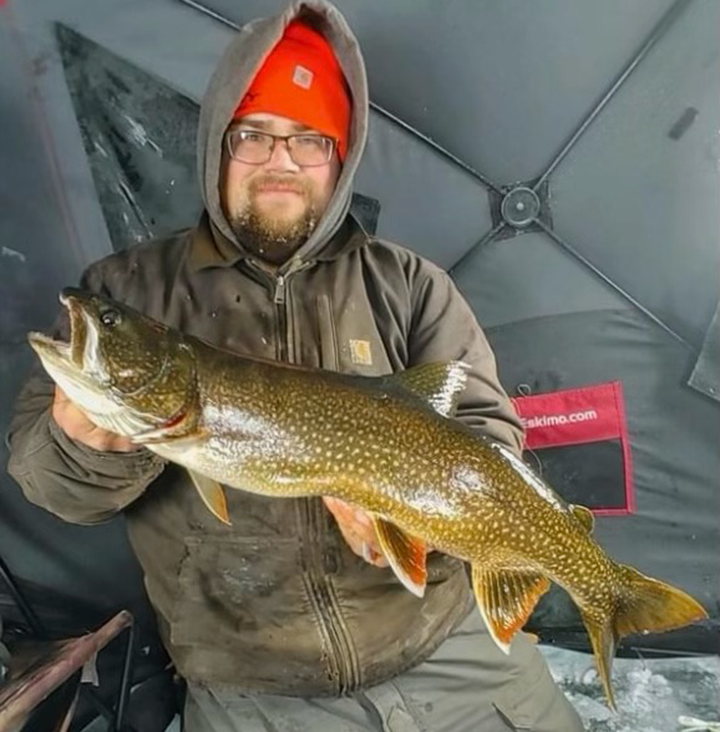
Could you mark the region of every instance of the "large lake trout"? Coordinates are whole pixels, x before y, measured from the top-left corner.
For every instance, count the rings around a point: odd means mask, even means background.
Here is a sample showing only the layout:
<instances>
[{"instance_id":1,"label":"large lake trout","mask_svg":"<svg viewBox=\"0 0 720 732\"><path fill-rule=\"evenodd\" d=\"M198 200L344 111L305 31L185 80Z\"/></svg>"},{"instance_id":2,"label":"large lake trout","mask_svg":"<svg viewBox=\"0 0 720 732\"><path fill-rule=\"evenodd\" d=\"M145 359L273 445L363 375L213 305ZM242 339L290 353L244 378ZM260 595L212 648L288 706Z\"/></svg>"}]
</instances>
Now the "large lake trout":
<instances>
[{"instance_id":1,"label":"large lake trout","mask_svg":"<svg viewBox=\"0 0 720 732\"><path fill-rule=\"evenodd\" d=\"M61 296L70 318L70 341L65 343L34 332L28 339L51 377L98 426L122 434L165 458L187 468L207 507L224 522L229 522L222 486L278 497L332 496L362 508L373 517L379 543L396 575L410 591L422 597L425 586L427 546L470 563L472 585L482 617L497 645L507 653L512 636L523 626L551 581L563 587L578 605L589 635L608 702L613 706L610 671L618 639L630 633L669 630L706 617L704 609L686 593L611 560L592 538L592 515L587 509L565 503L549 486L506 447L488 439L451 417L465 383L466 365L458 363L424 365L387 377L358 377L241 357L175 331L125 306L96 295L66 289Z\"/></svg>"}]
</instances>

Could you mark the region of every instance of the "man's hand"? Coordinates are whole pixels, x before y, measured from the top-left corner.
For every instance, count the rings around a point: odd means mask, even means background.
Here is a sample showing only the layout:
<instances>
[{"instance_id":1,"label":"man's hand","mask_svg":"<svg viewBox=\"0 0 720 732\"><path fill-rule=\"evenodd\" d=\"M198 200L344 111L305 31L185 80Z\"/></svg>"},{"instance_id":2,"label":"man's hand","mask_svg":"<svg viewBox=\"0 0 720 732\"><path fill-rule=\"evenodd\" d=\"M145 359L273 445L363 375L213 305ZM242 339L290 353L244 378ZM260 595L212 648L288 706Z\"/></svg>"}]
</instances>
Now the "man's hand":
<instances>
[{"instance_id":1,"label":"man's hand","mask_svg":"<svg viewBox=\"0 0 720 732\"><path fill-rule=\"evenodd\" d=\"M345 540L354 553L363 558L368 562L379 567L387 567L388 563L378 543L375 530L368 514L338 499L328 497L324 497L323 500L326 506L333 515Z\"/></svg>"},{"instance_id":2,"label":"man's hand","mask_svg":"<svg viewBox=\"0 0 720 732\"><path fill-rule=\"evenodd\" d=\"M60 388L56 386L52 407L52 415L55 421L67 436L96 450L108 452L133 452L138 447L128 438L97 427L85 414L81 409L74 404Z\"/></svg>"}]
</instances>

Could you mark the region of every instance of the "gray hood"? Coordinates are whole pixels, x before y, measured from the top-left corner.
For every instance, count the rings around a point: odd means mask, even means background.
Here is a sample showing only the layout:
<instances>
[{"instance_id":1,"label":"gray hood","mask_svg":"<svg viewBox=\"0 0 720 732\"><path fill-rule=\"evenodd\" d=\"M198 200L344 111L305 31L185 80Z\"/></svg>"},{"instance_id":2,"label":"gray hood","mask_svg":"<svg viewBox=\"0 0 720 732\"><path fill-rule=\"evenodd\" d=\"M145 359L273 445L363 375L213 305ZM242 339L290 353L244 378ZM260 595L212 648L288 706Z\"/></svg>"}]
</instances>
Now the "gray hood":
<instances>
[{"instance_id":1,"label":"gray hood","mask_svg":"<svg viewBox=\"0 0 720 732\"><path fill-rule=\"evenodd\" d=\"M325 0L295 0L278 16L256 20L241 28L236 37L228 46L211 78L202 102L198 133L198 170L200 186L206 210L216 230L242 251L242 246L233 233L222 210L218 186L222 153L223 136L232 118L233 113L265 59L282 36L287 25L296 18L310 18L314 27L325 35L332 46L342 69L352 95L352 114L348 150L334 194L320 221L308 240L297 252L294 259L307 260L320 251L342 224L350 206L353 178L360 161L366 140L368 120L368 99L365 67L357 41L344 18L334 6Z\"/></svg>"}]
</instances>

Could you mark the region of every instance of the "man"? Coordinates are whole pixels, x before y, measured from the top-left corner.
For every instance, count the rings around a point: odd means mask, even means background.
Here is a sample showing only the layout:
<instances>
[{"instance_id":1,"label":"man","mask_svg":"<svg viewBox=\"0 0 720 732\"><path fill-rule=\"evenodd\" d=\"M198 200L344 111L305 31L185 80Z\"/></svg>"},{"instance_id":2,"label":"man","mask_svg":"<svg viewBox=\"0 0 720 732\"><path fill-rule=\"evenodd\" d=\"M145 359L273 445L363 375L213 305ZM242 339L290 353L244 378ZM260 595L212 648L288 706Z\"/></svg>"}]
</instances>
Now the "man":
<instances>
[{"instance_id":1,"label":"man","mask_svg":"<svg viewBox=\"0 0 720 732\"><path fill-rule=\"evenodd\" d=\"M144 570L148 594L158 614L160 633L179 672L188 682L186 730L423 730L444 731L528 729L561 732L581 729L578 718L553 683L539 653L523 636L515 639L509 657L497 650L479 619L461 562L439 554L429 556L427 593L421 601L403 588L385 565L366 516L339 501L267 499L237 491L228 494L231 529L209 515L183 471L118 436L98 429L44 376L34 376L21 393L11 431L11 471L29 499L71 522L95 524L124 509L130 538ZM88 268L81 286L105 293L174 326L226 348L266 358L366 375L386 374L424 362L459 358L474 366L457 417L519 452L522 438L519 423L497 379L493 355L470 310L445 273L405 249L369 237L348 213L353 177L364 147L369 112L364 67L355 39L338 10L322 0L292 4L281 16L247 25L229 47L212 78L202 106L199 130L199 175L206 211L197 228L112 255Z\"/></svg>"}]
</instances>

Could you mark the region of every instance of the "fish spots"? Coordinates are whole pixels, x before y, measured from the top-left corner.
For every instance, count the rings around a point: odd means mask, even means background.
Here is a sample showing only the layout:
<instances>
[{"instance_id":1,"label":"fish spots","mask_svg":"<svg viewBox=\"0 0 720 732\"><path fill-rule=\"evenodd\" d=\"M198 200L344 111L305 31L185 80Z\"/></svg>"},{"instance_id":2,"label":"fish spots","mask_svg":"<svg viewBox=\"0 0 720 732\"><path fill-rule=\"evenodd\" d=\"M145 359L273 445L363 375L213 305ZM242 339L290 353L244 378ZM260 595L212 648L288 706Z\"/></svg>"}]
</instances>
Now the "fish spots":
<instances>
[{"instance_id":1,"label":"fish spots","mask_svg":"<svg viewBox=\"0 0 720 732\"><path fill-rule=\"evenodd\" d=\"M530 560L563 582L589 586L603 575L598 560L584 556L587 538L581 546L568 533L565 508L553 492L507 449L482 440L466 428L424 410L414 409L389 395L372 393L378 382L326 374L318 375L264 365L245 371L233 361L225 372L215 368L207 382L213 397L204 399L204 418L212 433L209 447L203 445L205 466L212 464L223 484L273 496L335 495L391 521L411 535L420 536L440 550L469 561L504 562L524 567ZM508 595L513 584L504 584L499 591Z\"/></svg>"},{"instance_id":2,"label":"fish spots","mask_svg":"<svg viewBox=\"0 0 720 732\"><path fill-rule=\"evenodd\" d=\"M497 443L492 443L492 449L501 454L510 464L513 469L519 473L524 480L526 485L530 487L542 498L549 503L555 508L559 510L565 511L565 507L558 497L547 484L528 467L525 463L506 447Z\"/></svg>"}]
</instances>

